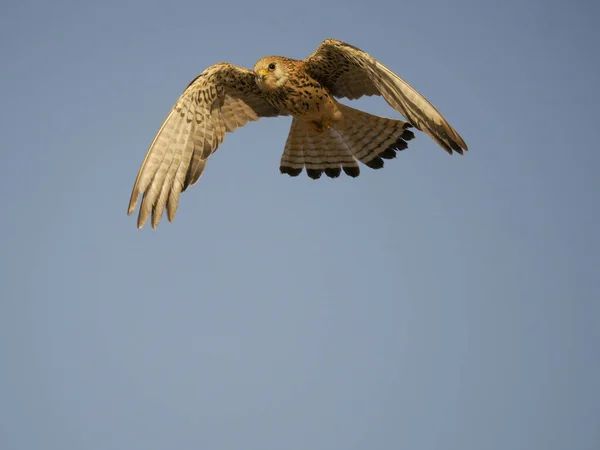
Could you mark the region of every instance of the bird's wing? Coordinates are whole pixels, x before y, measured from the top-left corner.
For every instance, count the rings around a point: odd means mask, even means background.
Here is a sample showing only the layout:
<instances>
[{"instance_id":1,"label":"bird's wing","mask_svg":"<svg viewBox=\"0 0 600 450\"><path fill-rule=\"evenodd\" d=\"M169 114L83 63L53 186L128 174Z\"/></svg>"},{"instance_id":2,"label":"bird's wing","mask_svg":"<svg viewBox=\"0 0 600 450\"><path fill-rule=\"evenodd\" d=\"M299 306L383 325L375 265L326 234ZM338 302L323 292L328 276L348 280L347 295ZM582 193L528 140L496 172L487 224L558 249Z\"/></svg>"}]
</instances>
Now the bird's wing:
<instances>
[{"instance_id":1,"label":"bird's wing","mask_svg":"<svg viewBox=\"0 0 600 450\"><path fill-rule=\"evenodd\" d=\"M152 228L157 227L166 205L168 220L173 221L181 192L197 182L203 171L207 160L223 140L226 132L231 132L251 121L255 121L262 117L271 117L279 115L278 111L264 100L255 82L255 76L252 71L226 63L219 63L208 68L192 81L179 98L164 121L151 144L137 176L132 192L127 215L132 214L136 207L139 194L143 196L138 218L138 228L142 227L152 213Z\"/></svg>"},{"instance_id":2,"label":"bird's wing","mask_svg":"<svg viewBox=\"0 0 600 450\"><path fill-rule=\"evenodd\" d=\"M367 95L381 95L391 107L400 113L416 128L426 133L451 155L454 150L461 154L468 149L466 143L437 110L434 106L405 81L371 56L358 48L337 40L326 39L311 56L304 60L304 69L336 97L354 99Z\"/></svg>"}]
</instances>

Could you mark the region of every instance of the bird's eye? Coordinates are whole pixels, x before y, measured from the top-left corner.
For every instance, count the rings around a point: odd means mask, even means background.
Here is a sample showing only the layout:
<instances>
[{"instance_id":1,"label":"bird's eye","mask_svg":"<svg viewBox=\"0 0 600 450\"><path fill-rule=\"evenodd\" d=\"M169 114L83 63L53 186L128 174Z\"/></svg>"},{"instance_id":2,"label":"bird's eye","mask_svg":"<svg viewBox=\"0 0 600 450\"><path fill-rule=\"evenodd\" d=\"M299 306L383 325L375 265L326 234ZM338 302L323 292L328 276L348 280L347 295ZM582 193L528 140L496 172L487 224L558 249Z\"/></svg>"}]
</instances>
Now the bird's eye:
<instances>
[{"instance_id":1,"label":"bird's eye","mask_svg":"<svg viewBox=\"0 0 600 450\"><path fill-rule=\"evenodd\" d=\"M269 64L268 69L271 70L275 70L276 67L274 63L270 63L272 64Z\"/></svg>"}]
</instances>

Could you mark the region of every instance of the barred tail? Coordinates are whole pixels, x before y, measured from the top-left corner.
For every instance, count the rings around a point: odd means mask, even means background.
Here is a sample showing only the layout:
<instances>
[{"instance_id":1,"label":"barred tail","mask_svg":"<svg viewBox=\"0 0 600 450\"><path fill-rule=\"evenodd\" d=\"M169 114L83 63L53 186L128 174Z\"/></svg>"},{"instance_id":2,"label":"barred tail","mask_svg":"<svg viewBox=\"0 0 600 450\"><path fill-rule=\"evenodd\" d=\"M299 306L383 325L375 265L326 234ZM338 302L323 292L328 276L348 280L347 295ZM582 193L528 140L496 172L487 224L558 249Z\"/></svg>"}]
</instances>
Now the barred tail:
<instances>
[{"instance_id":1,"label":"barred tail","mask_svg":"<svg viewBox=\"0 0 600 450\"><path fill-rule=\"evenodd\" d=\"M280 164L280 172L294 177L299 175L305 167L309 178L318 179L324 173L331 178L337 178L342 171L352 177L357 177L360 173L358 161L374 169L378 169L384 166L384 159L396 158L396 152L408 148L407 141L414 138L413 132L408 129L413 126L407 122L380 117L340 104L337 105L344 117L330 129L319 133L314 131L309 124L298 118L293 119Z\"/></svg>"}]
</instances>

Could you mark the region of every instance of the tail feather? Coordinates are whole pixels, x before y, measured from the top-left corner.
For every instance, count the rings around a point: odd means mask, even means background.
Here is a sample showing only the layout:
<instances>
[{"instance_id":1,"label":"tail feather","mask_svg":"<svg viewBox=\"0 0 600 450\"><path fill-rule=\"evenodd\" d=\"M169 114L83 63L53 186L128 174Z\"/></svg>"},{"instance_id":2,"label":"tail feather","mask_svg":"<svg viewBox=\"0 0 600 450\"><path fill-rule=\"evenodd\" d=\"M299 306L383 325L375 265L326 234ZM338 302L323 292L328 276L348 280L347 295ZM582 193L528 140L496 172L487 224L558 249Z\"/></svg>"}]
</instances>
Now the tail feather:
<instances>
[{"instance_id":1,"label":"tail feather","mask_svg":"<svg viewBox=\"0 0 600 450\"><path fill-rule=\"evenodd\" d=\"M396 152L407 148L407 141L415 137L408 128L413 127L407 122L384 118L338 104L343 116L342 120L338 122L330 129L317 134L306 122L297 118L293 119L280 164L280 171L291 176L298 176L304 168L310 178L319 179L323 173L330 178L337 178L343 170L348 176L356 177L361 173L357 160L374 170L384 167L384 159L396 158Z\"/></svg>"}]
</instances>

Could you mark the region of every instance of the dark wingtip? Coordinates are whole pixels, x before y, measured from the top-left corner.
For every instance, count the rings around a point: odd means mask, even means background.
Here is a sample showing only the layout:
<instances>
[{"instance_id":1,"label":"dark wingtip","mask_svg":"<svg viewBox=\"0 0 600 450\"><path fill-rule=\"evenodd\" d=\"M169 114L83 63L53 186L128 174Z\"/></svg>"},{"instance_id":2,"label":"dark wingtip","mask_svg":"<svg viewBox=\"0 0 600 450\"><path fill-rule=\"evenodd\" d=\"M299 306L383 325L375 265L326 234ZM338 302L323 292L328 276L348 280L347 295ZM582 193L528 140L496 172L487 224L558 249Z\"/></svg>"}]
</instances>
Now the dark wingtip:
<instances>
[{"instance_id":1,"label":"dark wingtip","mask_svg":"<svg viewBox=\"0 0 600 450\"><path fill-rule=\"evenodd\" d=\"M359 176L360 174L360 168L357 166L343 166L342 168L345 174L351 177L355 178Z\"/></svg>"},{"instance_id":2,"label":"dark wingtip","mask_svg":"<svg viewBox=\"0 0 600 450\"><path fill-rule=\"evenodd\" d=\"M453 152L450 146L449 146L444 142L440 140L437 140L438 144L450 155L453 155Z\"/></svg>"},{"instance_id":3,"label":"dark wingtip","mask_svg":"<svg viewBox=\"0 0 600 450\"><path fill-rule=\"evenodd\" d=\"M396 152L394 149L394 147L389 147L379 154L378 156L384 159L392 159L396 158Z\"/></svg>"},{"instance_id":4,"label":"dark wingtip","mask_svg":"<svg viewBox=\"0 0 600 450\"><path fill-rule=\"evenodd\" d=\"M401 136L401 138L407 141L411 140L415 138L415 133L410 130L405 130Z\"/></svg>"},{"instance_id":5,"label":"dark wingtip","mask_svg":"<svg viewBox=\"0 0 600 450\"><path fill-rule=\"evenodd\" d=\"M383 159L377 156L365 163L368 167L375 169L380 169L384 167L384 163Z\"/></svg>"},{"instance_id":6,"label":"dark wingtip","mask_svg":"<svg viewBox=\"0 0 600 450\"><path fill-rule=\"evenodd\" d=\"M450 147L455 151L461 155L463 155L463 150L461 146L457 143L453 141L450 142Z\"/></svg>"},{"instance_id":7,"label":"dark wingtip","mask_svg":"<svg viewBox=\"0 0 600 450\"><path fill-rule=\"evenodd\" d=\"M325 174L329 177L332 178L336 178L340 176L341 172L341 168L339 167L335 168L328 168L324 169Z\"/></svg>"},{"instance_id":8,"label":"dark wingtip","mask_svg":"<svg viewBox=\"0 0 600 450\"><path fill-rule=\"evenodd\" d=\"M408 148L408 144L401 138L400 138L389 148L392 148L398 151L400 151L404 150Z\"/></svg>"},{"instance_id":9,"label":"dark wingtip","mask_svg":"<svg viewBox=\"0 0 600 450\"><path fill-rule=\"evenodd\" d=\"M307 167L306 171L307 175L311 178L315 180L320 178L323 172L323 169L308 169Z\"/></svg>"},{"instance_id":10,"label":"dark wingtip","mask_svg":"<svg viewBox=\"0 0 600 450\"><path fill-rule=\"evenodd\" d=\"M302 168L293 168L286 166L280 166L280 173L289 175L291 177L296 177L302 172Z\"/></svg>"}]
</instances>

